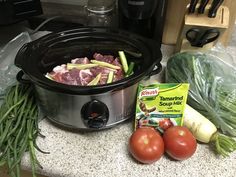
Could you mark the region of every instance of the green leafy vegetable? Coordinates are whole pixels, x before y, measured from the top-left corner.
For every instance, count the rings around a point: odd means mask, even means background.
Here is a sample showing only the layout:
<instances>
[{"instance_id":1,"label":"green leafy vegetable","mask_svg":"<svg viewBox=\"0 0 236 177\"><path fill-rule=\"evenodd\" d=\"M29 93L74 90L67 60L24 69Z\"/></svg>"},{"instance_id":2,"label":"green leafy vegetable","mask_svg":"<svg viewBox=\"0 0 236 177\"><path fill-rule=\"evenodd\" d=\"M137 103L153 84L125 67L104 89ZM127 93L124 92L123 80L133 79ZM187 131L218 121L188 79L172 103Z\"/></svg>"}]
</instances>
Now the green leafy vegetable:
<instances>
[{"instance_id":1,"label":"green leafy vegetable","mask_svg":"<svg viewBox=\"0 0 236 177\"><path fill-rule=\"evenodd\" d=\"M39 149L36 143L36 139L39 134L38 121L38 109L32 87L31 85L25 85L17 84L16 86L12 86L9 90L5 97L4 101L0 108L0 166L7 165L9 170L10 177L20 177L20 168L21 160L25 152L29 150L31 163L33 177L37 176L36 175L36 166L41 167L36 157L35 153L35 149Z\"/></svg>"},{"instance_id":2,"label":"green leafy vegetable","mask_svg":"<svg viewBox=\"0 0 236 177\"><path fill-rule=\"evenodd\" d=\"M190 83L190 87L188 100L188 104L210 120L216 127L221 129L224 134L227 134L232 136L236 136L236 76L235 78L236 71L233 67L225 63L217 58L216 56L204 53L196 53L186 52L184 53L179 53L170 58L167 64L167 82Z\"/></svg>"}]
</instances>

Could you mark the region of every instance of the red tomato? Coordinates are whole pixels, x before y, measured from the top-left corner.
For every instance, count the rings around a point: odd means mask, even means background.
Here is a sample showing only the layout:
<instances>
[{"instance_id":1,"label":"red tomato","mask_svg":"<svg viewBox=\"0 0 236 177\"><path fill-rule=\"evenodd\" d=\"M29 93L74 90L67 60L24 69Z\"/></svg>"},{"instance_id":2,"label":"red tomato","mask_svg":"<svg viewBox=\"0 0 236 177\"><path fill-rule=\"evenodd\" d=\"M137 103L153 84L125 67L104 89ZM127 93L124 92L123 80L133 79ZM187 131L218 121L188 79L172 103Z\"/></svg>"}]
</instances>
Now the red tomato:
<instances>
[{"instance_id":1,"label":"red tomato","mask_svg":"<svg viewBox=\"0 0 236 177\"><path fill-rule=\"evenodd\" d=\"M132 135L130 138L129 143L129 150L133 157L140 162L149 164L154 162L160 159L164 152L164 145L163 140L159 133L154 129L149 127L141 127L143 128L138 128Z\"/></svg>"},{"instance_id":2,"label":"red tomato","mask_svg":"<svg viewBox=\"0 0 236 177\"><path fill-rule=\"evenodd\" d=\"M173 126L173 123L169 120L171 119L164 119L160 121L159 122L159 127L163 129L164 130L166 130L172 126Z\"/></svg>"},{"instance_id":3,"label":"red tomato","mask_svg":"<svg viewBox=\"0 0 236 177\"><path fill-rule=\"evenodd\" d=\"M183 160L187 159L192 156L195 152L197 147L197 143L195 138L189 130L185 127L178 126L174 126L169 128L164 132L163 137L164 142L165 146L165 150L168 155L177 160Z\"/></svg>"}]
</instances>

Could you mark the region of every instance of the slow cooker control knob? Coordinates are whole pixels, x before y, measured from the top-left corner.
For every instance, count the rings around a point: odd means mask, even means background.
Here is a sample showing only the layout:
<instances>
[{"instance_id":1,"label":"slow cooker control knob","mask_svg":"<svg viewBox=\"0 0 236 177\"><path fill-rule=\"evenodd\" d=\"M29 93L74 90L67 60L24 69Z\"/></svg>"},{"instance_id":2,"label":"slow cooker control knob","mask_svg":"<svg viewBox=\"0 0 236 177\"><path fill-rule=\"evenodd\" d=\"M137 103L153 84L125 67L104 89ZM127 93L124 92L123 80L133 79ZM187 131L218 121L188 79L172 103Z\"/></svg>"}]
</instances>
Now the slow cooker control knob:
<instances>
[{"instance_id":1,"label":"slow cooker control knob","mask_svg":"<svg viewBox=\"0 0 236 177\"><path fill-rule=\"evenodd\" d=\"M92 100L84 105L81 110L81 114L84 122L87 127L92 128L98 129L103 127L107 124L109 117L109 111L107 107L103 102L96 100Z\"/></svg>"}]
</instances>

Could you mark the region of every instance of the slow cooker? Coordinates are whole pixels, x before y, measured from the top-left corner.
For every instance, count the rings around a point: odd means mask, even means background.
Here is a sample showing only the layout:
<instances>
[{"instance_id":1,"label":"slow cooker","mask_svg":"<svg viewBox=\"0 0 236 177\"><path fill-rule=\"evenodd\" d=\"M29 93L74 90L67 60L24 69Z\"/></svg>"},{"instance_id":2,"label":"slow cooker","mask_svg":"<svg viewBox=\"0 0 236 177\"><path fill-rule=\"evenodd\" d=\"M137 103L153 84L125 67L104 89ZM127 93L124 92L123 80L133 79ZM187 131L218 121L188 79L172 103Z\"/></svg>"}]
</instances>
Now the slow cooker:
<instances>
[{"instance_id":1,"label":"slow cooker","mask_svg":"<svg viewBox=\"0 0 236 177\"><path fill-rule=\"evenodd\" d=\"M142 37L122 30L105 28L97 28L81 28L51 33L25 45L20 49L15 59L15 65L22 69L17 77L20 82L25 81L25 75L28 81L34 85L36 95L40 109L45 116L52 121L63 126L75 129L94 130L98 130L108 128L116 125L124 121L133 117L135 112L136 95L138 84L141 80L151 76L160 72L161 68L160 62L162 57L160 49L154 41ZM45 77L45 73L52 70L55 66L66 63L74 58L81 57L86 57L91 58L93 53L98 52L105 54L110 54L116 56L119 50L124 51L128 60L135 62L134 74L121 80L108 84L92 86L76 86L59 83L51 80Z\"/></svg>"}]
</instances>

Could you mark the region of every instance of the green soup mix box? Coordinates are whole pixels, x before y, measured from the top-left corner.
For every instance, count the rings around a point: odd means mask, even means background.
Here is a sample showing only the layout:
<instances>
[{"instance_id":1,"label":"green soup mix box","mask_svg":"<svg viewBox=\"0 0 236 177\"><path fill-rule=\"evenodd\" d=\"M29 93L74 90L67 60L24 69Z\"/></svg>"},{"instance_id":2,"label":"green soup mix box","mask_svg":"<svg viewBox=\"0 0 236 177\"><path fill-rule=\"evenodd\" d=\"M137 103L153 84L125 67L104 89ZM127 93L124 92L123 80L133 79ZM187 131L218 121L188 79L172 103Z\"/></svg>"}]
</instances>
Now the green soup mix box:
<instances>
[{"instance_id":1,"label":"green soup mix box","mask_svg":"<svg viewBox=\"0 0 236 177\"><path fill-rule=\"evenodd\" d=\"M154 128L162 133L168 128L172 126L183 126L183 115L187 99L189 84L185 83L180 84L178 83L156 83L148 85L139 84L137 96L136 106L135 125L135 129L146 126L149 126Z\"/></svg>"}]
</instances>

